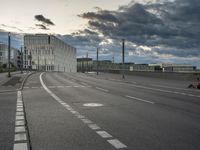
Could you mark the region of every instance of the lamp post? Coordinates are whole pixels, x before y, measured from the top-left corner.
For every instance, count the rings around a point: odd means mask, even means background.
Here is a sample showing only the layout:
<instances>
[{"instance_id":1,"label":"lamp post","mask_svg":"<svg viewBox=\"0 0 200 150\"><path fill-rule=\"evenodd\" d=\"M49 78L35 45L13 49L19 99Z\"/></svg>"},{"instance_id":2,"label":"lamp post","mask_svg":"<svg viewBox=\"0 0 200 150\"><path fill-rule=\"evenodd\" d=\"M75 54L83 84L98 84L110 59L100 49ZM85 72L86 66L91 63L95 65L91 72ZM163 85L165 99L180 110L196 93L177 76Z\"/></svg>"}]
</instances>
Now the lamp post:
<instances>
[{"instance_id":1,"label":"lamp post","mask_svg":"<svg viewBox=\"0 0 200 150\"><path fill-rule=\"evenodd\" d=\"M9 31L8 36L8 77L11 77L10 70L10 38L11 34L10 36L11 33Z\"/></svg>"},{"instance_id":2,"label":"lamp post","mask_svg":"<svg viewBox=\"0 0 200 150\"><path fill-rule=\"evenodd\" d=\"M122 39L122 78L125 79L124 70L124 59L125 45L125 41L126 40Z\"/></svg>"},{"instance_id":3,"label":"lamp post","mask_svg":"<svg viewBox=\"0 0 200 150\"><path fill-rule=\"evenodd\" d=\"M21 45L21 75L23 72L23 51L22 53L23 47Z\"/></svg>"},{"instance_id":4,"label":"lamp post","mask_svg":"<svg viewBox=\"0 0 200 150\"><path fill-rule=\"evenodd\" d=\"M99 65L98 61L99 49L97 47L97 55L96 68L97 75L99 75Z\"/></svg>"}]
</instances>

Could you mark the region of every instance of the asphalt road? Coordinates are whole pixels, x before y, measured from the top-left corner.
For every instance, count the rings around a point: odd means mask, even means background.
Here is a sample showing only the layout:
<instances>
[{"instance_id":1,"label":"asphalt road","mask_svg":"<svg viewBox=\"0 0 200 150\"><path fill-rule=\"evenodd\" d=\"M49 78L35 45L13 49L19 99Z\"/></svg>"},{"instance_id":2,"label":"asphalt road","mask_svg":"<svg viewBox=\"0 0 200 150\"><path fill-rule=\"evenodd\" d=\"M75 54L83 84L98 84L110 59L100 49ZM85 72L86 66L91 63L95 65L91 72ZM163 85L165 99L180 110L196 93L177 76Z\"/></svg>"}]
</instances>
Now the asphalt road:
<instances>
[{"instance_id":1,"label":"asphalt road","mask_svg":"<svg viewBox=\"0 0 200 150\"><path fill-rule=\"evenodd\" d=\"M200 137L200 90L187 89L188 82L157 79L142 77L129 77L124 80L120 79L119 75L102 74L101 76L83 74L57 73L36 73L29 77L25 85L23 92L23 97L32 150L111 150L119 149L138 150L200 150L200 145L199 141Z\"/></svg>"}]
</instances>

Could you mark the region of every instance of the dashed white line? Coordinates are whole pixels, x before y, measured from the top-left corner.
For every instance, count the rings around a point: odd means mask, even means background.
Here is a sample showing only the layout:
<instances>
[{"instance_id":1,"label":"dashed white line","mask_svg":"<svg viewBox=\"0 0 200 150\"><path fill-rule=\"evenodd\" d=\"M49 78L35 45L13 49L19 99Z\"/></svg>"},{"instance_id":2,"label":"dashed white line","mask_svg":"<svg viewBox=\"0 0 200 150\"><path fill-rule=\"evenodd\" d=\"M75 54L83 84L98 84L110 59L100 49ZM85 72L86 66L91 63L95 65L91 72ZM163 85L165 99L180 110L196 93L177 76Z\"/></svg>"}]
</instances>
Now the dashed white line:
<instances>
[{"instance_id":1,"label":"dashed white line","mask_svg":"<svg viewBox=\"0 0 200 150\"><path fill-rule=\"evenodd\" d=\"M17 120L15 123L16 126L20 126L25 125L25 124L24 120Z\"/></svg>"},{"instance_id":2,"label":"dashed white line","mask_svg":"<svg viewBox=\"0 0 200 150\"><path fill-rule=\"evenodd\" d=\"M139 98L131 96L126 95L125 97L130 98L135 100L144 102L152 104L155 104L155 102L150 101Z\"/></svg>"},{"instance_id":3,"label":"dashed white line","mask_svg":"<svg viewBox=\"0 0 200 150\"><path fill-rule=\"evenodd\" d=\"M18 133L20 134L15 134L15 141L26 141L27 139L26 133Z\"/></svg>"},{"instance_id":4,"label":"dashed white line","mask_svg":"<svg viewBox=\"0 0 200 150\"><path fill-rule=\"evenodd\" d=\"M181 92L176 92L168 90L164 90L155 88L148 87L137 85L129 84L132 86L140 88L152 90L157 91L168 93L173 93L177 94L184 95L192 97L196 97L200 98L200 96L198 95L194 95ZM123 82L123 84L124 84L124 83Z\"/></svg>"},{"instance_id":5,"label":"dashed white line","mask_svg":"<svg viewBox=\"0 0 200 150\"><path fill-rule=\"evenodd\" d=\"M82 120L85 124L91 124L93 122L91 120L84 118L80 120Z\"/></svg>"},{"instance_id":6,"label":"dashed white line","mask_svg":"<svg viewBox=\"0 0 200 150\"><path fill-rule=\"evenodd\" d=\"M93 123L92 121L88 119L84 116L79 113L79 112L74 110L70 105L66 104L64 104L64 102L56 95L50 90L47 87L44 83L42 79L42 75L45 73L41 73L40 76L40 81L43 87L47 92L48 93L57 101L64 107L68 110L78 118L84 123L87 124L88 127L93 130L97 130L101 129L98 125L94 124ZM109 143L117 149L122 148L126 148L127 146L118 140L116 139L111 139L106 141ZM105 131L97 131L96 133L102 137L103 138L112 138L113 136ZM98 88L97 86L96 88ZM103 90L105 90L104 88Z\"/></svg>"},{"instance_id":7,"label":"dashed white line","mask_svg":"<svg viewBox=\"0 0 200 150\"><path fill-rule=\"evenodd\" d=\"M101 129L98 125L94 124L90 124L88 125L90 129L91 128L93 130L100 130Z\"/></svg>"},{"instance_id":8,"label":"dashed white line","mask_svg":"<svg viewBox=\"0 0 200 150\"><path fill-rule=\"evenodd\" d=\"M25 120L23 108L22 96L22 92L20 91L18 91L17 94L17 100L16 113L15 128L15 132L14 141L15 141L14 145L13 150L28 150L27 137L26 129L25 124Z\"/></svg>"},{"instance_id":9,"label":"dashed white line","mask_svg":"<svg viewBox=\"0 0 200 150\"><path fill-rule=\"evenodd\" d=\"M96 87L96 89L106 92L110 91L109 90L98 87Z\"/></svg>"},{"instance_id":10,"label":"dashed white line","mask_svg":"<svg viewBox=\"0 0 200 150\"><path fill-rule=\"evenodd\" d=\"M18 126L20 127L15 127L15 133L21 132L25 132L25 126Z\"/></svg>"},{"instance_id":11,"label":"dashed white line","mask_svg":"<svg viewBox=\"0 0 200 150\"><path fill-rule=\"evenodd\" d=\"M28 150L28 148L27 143L18 143L14 144L14 150Z\"/></svg>"},{"instance_id":12,"label":"dashed white line","mask_svg":"<svg viewBox=\"0 0 200 150\"><path fill-rule=\"evenodd\" d=\"M107 140L110 144L114 146L116 149L126 148L128 147L117 139L110 139L112 140Z\"/></svg>"},{"instance_id":13,"label":"dashed white line","mask_svg":"<svg viewBox=\"0 0 200 150\"><path fill-rule=\"evenodd\" d=\"M24 116L16 116L16 120L24 120Z\"/></svg>"},{"instance_id":14,"label":"dashed white line","mask_svg":"<svg viewBox=\"0 0 200 150\"><path fill-rule=\"evenodd\" d=\"M97 131L95 132L103 138L111 138L113 136L111 135L105 131Z\"/></svg>"}]
</instances>

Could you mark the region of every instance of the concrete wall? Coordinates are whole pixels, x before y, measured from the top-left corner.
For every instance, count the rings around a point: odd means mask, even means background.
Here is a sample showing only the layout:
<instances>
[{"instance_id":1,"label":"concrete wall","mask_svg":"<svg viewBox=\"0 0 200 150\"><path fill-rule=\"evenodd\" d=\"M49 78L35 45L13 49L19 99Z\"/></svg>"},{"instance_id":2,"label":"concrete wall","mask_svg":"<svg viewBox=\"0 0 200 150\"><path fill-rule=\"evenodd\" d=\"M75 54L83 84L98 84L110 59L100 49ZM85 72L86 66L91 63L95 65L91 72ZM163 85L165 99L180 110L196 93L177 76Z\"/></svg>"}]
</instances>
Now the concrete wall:
<instances>
[{"instance_id":1,"label":"concrete wall","mask_svg":"<svg viewBox=\"0 0 200 150\"><path fill-rule=\"evenodd\" d=\"M178 73L170 72L172 73L166 72L145 72L133 71L129 72L131 71L125 71L125 74L128 75L140 76L144 76L158 78L166 79L181 80L192 81L196 81L197 77L199 77L200 79L200 72L192 73ZM111 70L113 71L107 71L110 73L114 73L119 74L123 73L119 70Z\"/></svg>"}]
</instances>

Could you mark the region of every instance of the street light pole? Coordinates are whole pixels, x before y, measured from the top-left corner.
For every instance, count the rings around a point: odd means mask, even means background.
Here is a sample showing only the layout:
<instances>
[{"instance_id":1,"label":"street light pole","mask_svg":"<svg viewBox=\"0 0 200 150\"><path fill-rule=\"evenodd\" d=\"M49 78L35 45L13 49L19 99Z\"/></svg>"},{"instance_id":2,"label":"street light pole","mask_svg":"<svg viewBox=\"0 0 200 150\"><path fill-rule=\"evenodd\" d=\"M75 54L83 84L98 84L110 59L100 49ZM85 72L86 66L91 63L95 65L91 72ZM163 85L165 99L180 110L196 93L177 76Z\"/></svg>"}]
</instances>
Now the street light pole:
<instances>
[{"instance_id":1,"label":"street light pole","mask_svg":"<svg viewBox=\"0 0 200 150\"><path fill-rule=\"evenodd\" d=\"M22 53L23 47L21 45L21 75L23 72L23 51Z\"/></svg>"},{"instance_id":2,"label":"street light pole","mask_svg":"<svg viewBox=\"0 0 200 150\"><path fill-rule=\"evenodd\" d=\"M126 40L122 39L122 78L125 79L125 76L124 73L125 75L124 70L124 60L125 46L125 41Z\"/></svg>"},{"instance_id":3,"label":"street light pole","mask_svg":"<svg viewBox=\"0 0 200 150\"><path fill-rule=\"evenodd\" d=\"M10 31L8 34L8 77L11 77L10 70Z\"/></svg>"},{"instance_id":4,"label":"street light pole","mask_svg":"<svg viewBox=\"0 0 200 150\"><path fill-rule=\"evenodd\" d=\"M97 55L96 68L97 75L99 75L99 66L98 59L99 55L98 57L99 53L99 49L97 47Z\"/></svg>"},{"instance_id":5,"label":"street light pole","mask_svg":"<svg viewBox=\"0 0 200 150\"><path fill-rule=\"evenodd\" d=\"M87 64L86 62L87 68L86 66L86 71L88 74L88 51L86 54L86 58Z\"/></svg>"}]
</instances>

